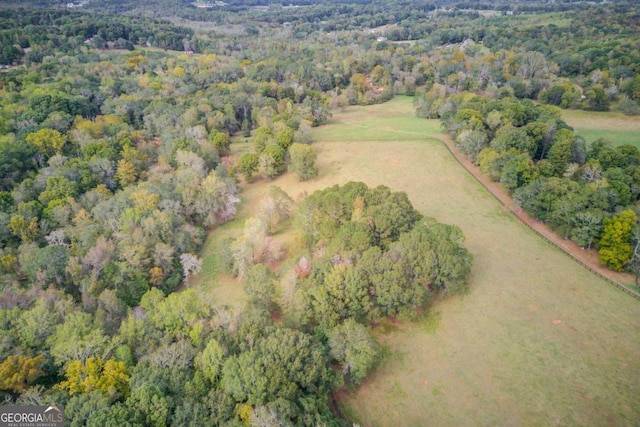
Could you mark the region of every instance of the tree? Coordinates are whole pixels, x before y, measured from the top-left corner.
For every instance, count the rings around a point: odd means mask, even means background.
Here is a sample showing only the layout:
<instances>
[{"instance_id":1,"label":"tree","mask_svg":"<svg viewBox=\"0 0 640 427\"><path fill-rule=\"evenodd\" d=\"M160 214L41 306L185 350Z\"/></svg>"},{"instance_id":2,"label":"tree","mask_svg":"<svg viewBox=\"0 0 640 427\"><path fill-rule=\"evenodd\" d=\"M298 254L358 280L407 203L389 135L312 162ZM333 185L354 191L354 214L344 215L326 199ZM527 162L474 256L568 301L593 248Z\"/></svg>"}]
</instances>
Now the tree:
<instances>
[{"instance_id":1,"label":"tree","mask_svg":"<svg viewBox=\"0 0 640 427\"><path fill-rule=\"evenodd\" d=\"M369 89L369 85L367 81L366 76L360 73L353 74L350 80L352 86L359 94L363 94Z\"/></svg>"},{"instance_id":2,"label":"tree","mask_svg":"<svg viewBox=\"0 0 640 427\"><path fill-rule=\"evenodd\" d=\"M478 164L482 173L487 174L492 181L498 181L500 178L502 166L506 157L506 153L500 153L491 147L487 147L481 151L478 155L476 164Z\"/></svg>"},{"instance_id":3,"label":"tree","mask_svg":"<svg viewBox=\"0 0 640 427\"><path fill-rule=\"evenodd\" d=\"M527 184L538 176L538 171L536 167L528 154L522 153L521 154L508 156L508 160L505 162L501 172L500 181L509 191L512 191Z\"/></svg>"},{"instance_id":4,"label":"tree","mask_svg":"<svg viewBox=\"0 0 640 427\"><path fill-rule=\"evenodd\" d=\"M16 329L19 341L22 346L27 349L38 352L43 352L47 338L55 332L56 327L64 321L76 309L70 296L66 295L59 291L50 288L39 297L32 308L22 311L18 320Z\"/></svg>"},{"instance_id":5,"label":"tree","mask_svg":"<svg viewBox=\"0 0 640 427\"><path fill-rule=\"evenodd\" d=\"M47 178L46 188L37 199L45 206L55 200L60 200L64 201L69 197L76 197L78 193L78 186L77 182L71 181L65 177L54 176Z\"/></svg>"},{"instance_id":6,"label":"tree","mask_svg":"<svg viewBox=\"0 0 640 427\"><path fill-rule=\"evenodd\" d=\"M586 110L595 111L609 111L609 104L610 106L609 98L604 89L602 85L598 84L593 86L584 93L586 98L584 102Z\"/></svg>"},{"instance_id":7,"label":"tree","mask_svg":"<svg viewBox=\"0 0 640 427\"><path fill-rule=\"evenodd\" d=\"M574 193L572 192L554 201L551 214L549 216L549 223L556 231L558 233L563 235L564 239L568 238L570 233L574 216L579 212L583 212L587 204L586 198L580 193Z\"/></svg>"},{"instance_id":8,"label":"tree","mask_svg":"<svg viewBox=\"0 0 640 427\"><path fill-rule=\"evenodd\" d=\"M26 174L36 166L34 159L37 149L34 145L21 140L17 140L8 136L0 137L0 190L9 190L20 183L25 178ZM0 134L9 133L8 132L0 132Z\"/></svg>"},{"instance_id":9,"label":"tree","mask_svg":"<svg viewBox=\"0 0 640 427\"><path fill-rule=\"evenodd\" d=\"M604 219L602 236L598 245L600 262L606 265L616 271L622 271L624 267L628 264L633 255L633 249L631 242L632 234L637 222L637 216L633 210L625 210L610 218Z\"/></svg>"},{"instance_id":10,"label":"tree","mask_svg":"<svg viewBox=\"0 0 640 427\"><path fill-rule=\"evenodd\" d=\"M85 427L89 418L96 413L109 408L113 403L106 394L100 391L96 391L89 393L81 393L72 395L65 407L65 415L69 422L70 427ZM102 424L105 426L108 424Z\"/></svg>"},{"instance_id":11,"label":"tree","mask_svg":"<svg viewBox=\"0 0 640 427\"><path fill-rule=\"evenodd\" d=\"M204 374L204 375L212 384L216 383L222 368L224 361L225 353L225 349L220 345L218 341L212 338L206 345L203 351L195 357L195 367Z\"/></svg>"},{"instance_id":12,"label":"tree","mask_svg":"<svg viewBox=\"0 0 640 427\"><path fill-rule=\"evenodd\" d=\"M453 119L453 126L450 127L450 130L459 129L468 129L482 132L484 130L484 126L482 114L480 111L470 108L460 108L457 112Z\"/></svg>"},{"instance_id":13,"label":"tree","mask_svg":"<svg viewBox=\"0 0 640 427\"><path fill-rule=\"evenodd\" d=\"M284 414L280 414L277 408L273 408L272 405L261 405L254 408L249 417L245 422L248 422L248 425L252 427L274 427L292 425L286 420L290 419L293 412L290 407L290 402L285 408Z\"/></svg>"},{"instance_id":14,"label":"tree","mask_svg":"<svg viewBox=\"0 0 640 427\"><path fill-rule=\"evenodd\" d=\"M265 126L261 126L254 132L253 139L253 146L255 154L260 154L270 144L273 139L273 132L270 128Z\"/></svg>"},{"instance_id":15,"label":"tree","mask_svg":"<svg viewBox=\"0 0 640 427\"><path fill-rule=\"evenodd\" d=\"M518 128L510 126L502 126L496 133L495 137L491 142L490 146L499 152L505 152L514 149L520 152L526 153L527 155L532 156L536 150L536 143L526 132L525 128Z\"/></svg>"},{"instance_id":16,"label":"tree","mask_svg":"<svg viewBox=\"0 0 640 427\"><path fill-rule=\"evenodd\" d=\"M244 286L245 292L249 295L250 301L260 308L270 309L273 304L273 299L276 293L275 278L272 272L263 264L255 264L249 271Z\"/></svg>"},{"instance_id":17,"label":"tree","mask_svg":"<svg viewBox=\"0 0 640 427\"><path fill-rule=\"evenodd\" d=\"M258 171L259 165L259 157L254 153L246 153L241 156L239 161L238 170L242 173L245 178L246 182L252 182L254 174Z\"/></svg>"},{"instance_id":18,"label":"tree","mask_svg":"<svg viewBox=\"0 0 640 427\"><path fill-rule=\"evenodd\" d=\"M166 427L172 406L171 397L164 393L158 384L151 382L147 382L131 391L131 395L126 403L130 407L140 410L145 419L144 425L155 427Z\"/></svg>"},{"instance_id":19,"label":"tree","mask_svg":"<svg viewBox=\"0 0 640 427\"><path fill-rule=\"evenodd\" d=\"M540 220L545 221L549 218L557 202L572 193L577 193L581 190L579 184L574 181L564 178L551 177L553 178L541 178L535 179L528 184L514 191L514 199L517 204L524 209L531 215Z\"/></svg>"},{"instance_id":20,"label":"tree","mask_svg":"<svg viewBox=\"0 0 640 427\"><path fill-rule=\"evenodd\" d=\"M31 357L10 355L0 364L0 390L7 390L16 393L20 393L29 387L33 382L44 374L42 367L45 361L44 356Z\"/></svg>"},{"instance_id":21,"label":"tree","mask_svg":"<svg viewBox=\"0 0 640 427\"><path fill-rule=\"evenodd\" d=\"M86 421L86 427L139 427L148 426L144 421L142 415L137 408L132 408L125 406L123 403L117 402L116 403L103 408L98 409L90 413L90 414Z\"/></svg>"},{"instance_id":22,"label":"tree","mask_svg":"<svg viewBox=\"0 0 640 427\"><path fill-rule=\"evenodd\" d=\"M429 224L417 226L411 233L419 232L426 233L431 244L431 248L435 257L434 264L434 271L432 289L437 290L443 293L454 293L463 292L467 289L468 280L471 270L472 260L472 256L463 245L464 241L464 236L461 229L457 226L438 223L434 221ZM421 270L418 270L418 277Z\"/></svg>"},{"instance_id":23,"label":"tree","mask_svg":"<svg viewBox=\"0 0 640 427\"><path fill-rule=\"evenodd\" d=\"M620 101L618 105L618 109L628 116L635 116L640 115L640 104L637 100L633 100L629 98L625 97Z\"/></svg>"},{"instance_id":24,"label":"tree","mask_svg":"<svg viewBox=\"0 0 640 427\"><path fill-rule=\"evenodd\" d=\"M361 290L368 288L368 284L354 267L343 263L338 263L334 265L324 263L315 267L312 275L306 281L305 287L300 296L305 313L303 315L306 323L317 324L325 330L334 327L344 320L353 316L363 320L367 318L367 314L362 306L367 296L359 295Z\"/></svg>"},{"instance_id":25,"label":"tree","mask_svg":"<svg viewBox=\"0 0 640 427\"><path fill-rule=\"evenodd\" d=\"M250 137L251 135L251 122L246 118L245 117L242 121L241 125L242 135L245 137Z\"/></svg>"},{"instance_id":26,"label":"tree","mask_svg":"<svg viewBox=\"0 0 640 427\"><path fill-rule=\"evenodd\" d=\"M147 353L145 359L154 366L164 369L186 370L193 364L193 360L195 356L195 349L192 341L185 337L173 342L167 340L161 345L152 351ZM198 335L202 328L200 324L200 327L195 328L191 331L198 340Z\"/></svg>"},{"instance_id":27,"label":"tree","mask_svg":"<svg viewBox=\"0 0 640 427\"><path fill-rule=\"evenodd\" d=\"M67 275L65 270L69 257L69 249L61 245L52 245L41 248L35 248L31 251L21 253L19 257L21 268L34 281L38 280L47 284L54 283L60 285L66 283Z\"/></svg>"},{"instance_id":28,"label":"tree","mask_svg":"<svg viewBox=\"0 0 640 427\"><path fill-rule=\"evenodd\" d=\"M555 84L547 89L542 90L539 95L539 98L542 102L556 106L560 105L562 101L562 97L568 89L567 88L571 85L568 83L561 83L559 84Z\"/></svg>"},{"instance_id":29,"label":"tree","mask_svg":"<svg viewBox=\"0 0 640 427\"><path fill-rule=\"evenodd\" d=\"M564 173L570 160L573 147L575 142L575 138L572 132L566 129L562 129L557 131L553 139L553 144L549 150L548 154L549 168L552 176L562 176Z\"/></svg>"},{"instance_id":30,"label":"tree","mask_svg":"<svg viewBox=\"0 0 640 427\"><path fill-rule=\"evenodd\" d=\"M51 355L57 365L66 366L70 363L77 360L83 363L87 361L89 357L102 357L110 345L108 337L104 335L101 329L95 325L95 320L90 314L83 312L73 312L66 318L64 322L56 327L55 333L46 340L50 348Z\"/></svg>"},{"instance_id":31,"label":"tree","mask_svg":"<svg viewBox=\"0 0 640 427\"><path fill-rule=\"evenodd\" d=\"M271 186L269 189L269 195L261 201L258 214L257 216L267 224L269 233L273 233L278 225L290 218L293 209L294 203L290 196L277 186Z\"/></svg>"},{"instance_id":32,"label":"tree","mask_svg":"<svg viewBox=\"0 0 640 427\"><path fill-rule=\"evenodd\" d=\"M117 169L115 177L118 182L123 188L128 186L136 182L137 176L137 172L134 164L124 159L119 159Z\"/></svg>"},{"instance_id":33,"label":"tree","mask_svg":"<svg viewBox=\"0 0 640 427\"><path fill-rule=\"evenodd\" d=\"M335 385L335 375L327 363L326 349L311 337L301 332L280 326L270 326L264 333L264 337L256 339L252 349L227 359L223 366L220 387L238 402L245 402L251 405L263 405L279 398L300 403L305 396L312 394L323 398Z\"/></svg>"},{"instance_id":34,"label":"tree","mask_svg":"<svg viewBox=\"0 0 640 427\"><path fill-rule=\"evenodd\" d=\"M214 132L212 134L211 141L216 149L220 156L228 155L230 148L230 138L228 134L224 132Z\"/></svg>"},{"instance_id":35,"label":"tree","mask_svg":"<svg viewBox=\"0 0 640 427\"><path fill-rule=\"evenodd\" d=\"M624 83L623 83L621 87L621 91L628 96L631 100L640 100L640 74L636 74L636 75L629 79Z\"/></svg>"},{"instance_id":36,"label":"tree","mask_svg":"<svg viewBox=\"0 0 640 427\"><path fill-rule=\"evenodd\" d=\"M619 167L610 167L603 173L603 177L608 184L607 190L611 193L612 205L619 206L627 206L631 204L633 200L632 194L633 180L632 176Z\"/></svg>"},{"instance_id":37,"label":"tree","mask_svg":"<svg viewBox=\"0 0 640 427\"><path fill-rule=\"evenodd\" d=\"M38 218L34 216L28 220L22 215L16 214L11 217L7 226L10 231L15 235L19 237L24 242L32 242L39 233Z\"/></svg>"},{"instance_id":38,"label":"tree","mask_svg":"<svg viewBox=\"0 0 640 427\"><path fill-rule=\"evenodd\" d=\"M286 152L293 143L295 134L293 129L287 126L284 126L276 132L275 139L276 144L280 146Z\"/></svg>"},{"instance_id":39,"label":"tree","mask_svg":"<svg viewBox=\"0 0 640 427\"><path fill-rule=\"evenodd\" d=\"M190 336L195 342L200 338L201 326L201 321L211 315L211 308L210 301L200 295L194 290L190 289L177 293L172 293L165 297L160 289L152 288L141 298L140 305L147 312L148 320L167 337ZM130 325L132 334L136 335L141 332L135 330L136 326L133 321ZM133 335L132 340L138 339ZM124 323L132 319L127 319Z\"/></svg>"},{"instance_id":40,"label":"tree","mask_svg":"<svg viewBox=\"0 0 640 427\"><path fill-rule=\"evenodd\" d=\"M473 163L477 164L478 155L482 150L488 146L487 141L487 137L484 132L471 130L463 130L456 138L456 144L460 149Z\"/></svg>"},{"instance_id":41,"label":"tree","mask_svg":"<svg viewBox=\"0 0 640 427\"><path fill-rule=\"evenodd\" d=\"M346 319L343 323L335 327L327 334L329 339L330 354L332 358L342 365L342 372L348 377L350 384L359 385L376 363L380 354L380 347L365 326L352 319Z\"/></svg>"},{"instance_id":42,"label":"tree","mask_svg":"<svg viewBox=\"0 0 640 427\"><path fill-rule=\"evenodd\" d=\"M105 362L99 357L90 357L84 362L76 360L67 365L66 374L67 379L59 384L58 388L68 390L70 395L78 393L88 393L95 390L101 391L108 394L111 398L120 397L126 398L129 393L129 378L124 363L110 359Z\"/></svg>"},{"instance_id":43,"label":"tree","mask_svg":"<svg viewBox=\"0 0 640 427\"><path fill-rule=\"evenodd\" d=\"M41 154L46 157L50 157L56 154L61 154L66 141L66 139L59 131L51 129L45 128L26 136L26 141L34 145Z\"/></svg>"},{"instance_id":44,"label":"tree","mask_svg":"<svg viewBox=\"0 0 640 427\"><path fill-rule=\"evenodd\" d=\"M237 205L241 200L236 196L237 191L234 185L230 185L217 175L216 171L211 171L207 177L202 180L200 187L196 194L193 208L195 212L201 220L203 225L207 227L212 226L230 219L234 216L237 210Z\"/></svg>"},{"instance_id":45,"label":"tree","mask_svg":"<svg viewBox=\"0 0 640 427\"><path fill-rule=\"evenodd\" d=\"M263 169L264 173L268 178L272 179L281 174L285 169L285 151L279 144L272 144L263 150L260 156L260 163Z\"/></svg>"},{"instance_id":46,"label":"tree","mask_svg":"<svg viewBox=\"0 0 640 427\"><path fill-rule=\"evenodd\" d=\"M298 174L300 180L306 180L314 177L318 175L318 170L315 164L317 156L312 147L305 144L295 143L290 147L289 152L291 157L291 161L288 169Z\"/></svg>"},{"instance_id":47,"label":"tree","mask_svg":"<svg viewBox=\"0 0 640 427\"><path fill-rule=\"evenodd\" d=\"M183 270L184 280L188 280L192 275L196 275L201 271L202 267L202 260L195 255L190 253L184 253L180 255L180 262Z\"/></svg>"},{"instance_id":48,"label":"tree","mask_svg":"<svg viewBox=\"0 0 640 427\"><path fill-rule=\"evenodd\" d=\"M420 213L414 209L406 193L402 192L392 192L387 186L379 186L365 195L364 199L367 206L364 213L364 217L369 221L373 239L373 243L385 249L393 242L397 240L403 233L409 232L421 217Z\"/></svg>"},{"instance_id":49,"label":"tree","mask_svg":"<svg viewBox=\"0 0 640 427\"><path fill-rule=\"evenodd\" d=\"M100 274L103 270L112 260L116 248L114 243L102 236L97 239L94 245L88 250L82 260L82 263L85 269L89 270L92 282L96 282Z\"/></svg>"},{"instance_id":50,"label":"tree","mask_svg":"<svg viewBox=\"0 0 640 427\"><path fill-rule=\"evenodd\" d=\"M576 243L583 248L591 249L592 244L596 241L602 230L603 215L601 211L593 210L589 210L585 211L577 212L571 219L571 223L572 227L570 237Z\"/></svg>"},{"instance_id":51,"label":"tree","mask_svg":"<svg viewBox=\"0 0 640 427\"><path fill-rule=\"evenodd\" d=\"M416 116L424 118L435 119L439 117L439 112L440 108L444 103L444 94L439 94L433 89L420 96L416 96L414 99L414 105L416 108Z\"/></svg>"},{"instance_id":52,"label":"tree","mask_svg":"<svg viewBox=\"0 0 640 427\"><path fill-rule=\"evenodd\" d=\"M116 332L119 327L122 320L126 315L127 306L118 298L115 290L111 289L105 289L99 296L97 302L96 317L104 326L105 332L112 335Z\"/></svg>"},{"instance_id":53,"label":"tree","mask_svg":"<svg viewBox=\"0 0 640 427\"><path fill-rule=\"evenodd\" d=\"M349 183L342 187L335 186L325 190L315 192L301 203L296 217L309 244L322 254L310 265L295 268L300 282L296 296L298 321L305 326L318 326L327 331L350 317L358 321L379 321L385 316L413 316L416 308L423 307L430 292L451 293L465 290L471 264L471 257L462 245L463 237L459 228L438 224L432 220L424 220L412 206L404 192L393 192L383 185L371 190L361 183Z\"/></svg>"}]
</instances>

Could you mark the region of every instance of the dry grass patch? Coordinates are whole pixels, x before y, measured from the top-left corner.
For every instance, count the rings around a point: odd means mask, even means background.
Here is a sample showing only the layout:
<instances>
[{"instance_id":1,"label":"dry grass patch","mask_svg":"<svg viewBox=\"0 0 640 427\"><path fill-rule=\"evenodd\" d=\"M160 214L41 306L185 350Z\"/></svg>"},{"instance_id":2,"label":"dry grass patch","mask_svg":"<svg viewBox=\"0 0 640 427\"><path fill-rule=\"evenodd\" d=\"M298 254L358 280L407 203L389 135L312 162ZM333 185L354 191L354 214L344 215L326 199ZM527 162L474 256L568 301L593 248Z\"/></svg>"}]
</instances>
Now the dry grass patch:
<instances>
[{"instance_id":1,"label":"dry grass patch","mask_svg":"<svg viewBox=\"0 0 640 427\"><path fill-rule=\"evenodd\" d=\"M567 123L573 127L584 129L603 130L636 131L640 131L640 116L628 116L619 112L596 112L577 110L562 110L562 117Z\"/></svg>"}]
</instances>

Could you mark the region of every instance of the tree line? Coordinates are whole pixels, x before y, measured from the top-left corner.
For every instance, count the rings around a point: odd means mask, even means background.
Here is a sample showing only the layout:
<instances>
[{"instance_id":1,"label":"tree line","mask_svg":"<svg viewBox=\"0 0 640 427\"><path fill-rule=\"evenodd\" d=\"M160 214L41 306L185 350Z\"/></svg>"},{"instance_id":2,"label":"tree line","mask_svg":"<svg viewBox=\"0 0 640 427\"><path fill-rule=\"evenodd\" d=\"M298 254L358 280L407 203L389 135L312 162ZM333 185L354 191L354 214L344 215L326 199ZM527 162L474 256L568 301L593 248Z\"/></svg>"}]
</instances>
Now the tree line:
<instances>
[{"instance_id":1,"label":"tree line","mask_svg":"<svg viewBox=\"0 0 640 427\"><path fill-rule=\"evenodd\" d=\"M443 124L463 153L494 181L498 181L513 195L514 201L530 215L548 224L560 235L575 242L583 248L597 247L602 263L618 272L627 269L637 273L637 256L638 240L637 211L640 194L640 152L635 146L627 145L616 146L610 141L599 139L588 145L561 119L560 108L509 98L491 100L481 96L470 97L466 101L463 96L452 96L446 102L449 108L442 118Z\"/></svg>"}]
</instances>

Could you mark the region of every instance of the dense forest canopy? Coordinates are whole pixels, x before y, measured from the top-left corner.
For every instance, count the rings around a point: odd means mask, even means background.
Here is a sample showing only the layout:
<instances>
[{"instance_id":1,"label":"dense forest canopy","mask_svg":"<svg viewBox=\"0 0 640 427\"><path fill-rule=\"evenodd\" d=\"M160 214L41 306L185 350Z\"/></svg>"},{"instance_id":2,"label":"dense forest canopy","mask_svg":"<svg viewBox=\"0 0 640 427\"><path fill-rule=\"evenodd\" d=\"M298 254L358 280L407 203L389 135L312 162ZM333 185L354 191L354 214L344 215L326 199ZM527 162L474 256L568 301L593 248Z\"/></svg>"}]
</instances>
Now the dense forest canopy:
<instances>
[{"instance_id":1,"label":"dense forest canopy","mask_svg":"<svg viewBox=\"0 0 640 427\"><path fill-rule=\"evenodd\" d=\"M522 208L584 247L598 246L602 262L617 270L639 268L640 155L636 147L599 140L589 145L562 119L562 108L640 114L640 13L631 2L571 2L341 1L245 2L109 1L81 3L34 0L0 8L0 344L0 395L12 403L64 403L71 425L155 425L347 425L332 408L332 391L360 384L383 354L370 329L392 317L413 319L436 298L467 290L471 263L460 228L421 216L405 193L354 183L329 188L297 201L274 186L256 216L246 220L242 237L226 240L216 255L220 266L243 282L250 303L244 310L219 306L199 290L185 288L203 266L199 254L207 236L236 215L241 184L294 172L303 181L319 174L311 129L328 122L333 112L351 105L382 103L397 95L413 96L418 116L439 119L464 153L494 180L502 182ZM288 265L276 270L272 235L284 223L296 231ZM235 143L250 147L238 153Z\"/></svg>"}]
</instances>

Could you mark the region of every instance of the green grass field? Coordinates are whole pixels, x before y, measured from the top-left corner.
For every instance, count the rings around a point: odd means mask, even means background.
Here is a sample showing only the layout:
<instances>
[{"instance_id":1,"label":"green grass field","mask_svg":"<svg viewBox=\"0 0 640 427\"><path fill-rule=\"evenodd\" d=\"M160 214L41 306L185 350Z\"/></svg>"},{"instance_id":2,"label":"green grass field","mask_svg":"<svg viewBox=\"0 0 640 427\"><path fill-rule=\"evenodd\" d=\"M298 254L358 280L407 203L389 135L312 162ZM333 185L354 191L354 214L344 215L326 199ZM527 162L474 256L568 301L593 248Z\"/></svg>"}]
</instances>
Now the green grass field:
<instances>
[{"instance_id":1,"label":"green grass field","mask_svg":"<svg viewBox=\"0 0 640 427\"><path fill-rule=\"evenodd\" d=\"M345 111L336 115L327 126L323 126L315 129L313 135L315 140L321 142L397 141L418 140L424 140L425 136L438 134L442 131L439 120L421 120L411 113L412 108L411 103L412 98L404 97L399 97L394 100L385 104L385 113L371 116L371 110L377 107L365 108L349 108Z\"/></svg>"},{"instance_id":2,"label":"green grass field","mask_svg":"<svg viewBox=\"0 0 640 427\"><path fill-rule=\"evenodd\" d=\"M588 144L600 138L603 138L611 141L617 145L629 144L640 148L640 117L634 116L627 116L618 112L592 112L577 110L563 110L562 117L570 126L574 127L576 134L582 136Z\"/></svg>"},{"instance_id":3,"label":"green grass field","mask_svg":"<svg viewBox=\"0 0 640 427\"><path fill-rule=\"evenodd\" d=\"M519 223L459 165L440 143L430 138L442 137L438 122L415 118L410 99L400 98L383 105L351 108L334 116L332 123L314 131L320 177L302 184L289 173L272 182L258 182L246 188L240 218L250 215L267 186L277 184L292 196L356 179L371 185L386 184L394 190L406 191L415 207L424 214L461 227L466 235L466 245L474 257L470 293L464 296L455 296L435 303L427 319L413 323L395 323L375 331L387 351L386 358L376 372L357 390L339 393L339 402L342 412L363 426L572 425L639 425L640 363L640 303L589 273ZM242 227L240 219L213 233L204 250L205 272L193 285L209 287L219 303L242 304L242 287L230 278L215 279L215 257L211 256L221 235L238 233Z\"/></svg>"}]
</instances>

